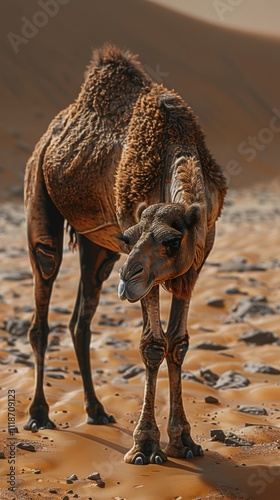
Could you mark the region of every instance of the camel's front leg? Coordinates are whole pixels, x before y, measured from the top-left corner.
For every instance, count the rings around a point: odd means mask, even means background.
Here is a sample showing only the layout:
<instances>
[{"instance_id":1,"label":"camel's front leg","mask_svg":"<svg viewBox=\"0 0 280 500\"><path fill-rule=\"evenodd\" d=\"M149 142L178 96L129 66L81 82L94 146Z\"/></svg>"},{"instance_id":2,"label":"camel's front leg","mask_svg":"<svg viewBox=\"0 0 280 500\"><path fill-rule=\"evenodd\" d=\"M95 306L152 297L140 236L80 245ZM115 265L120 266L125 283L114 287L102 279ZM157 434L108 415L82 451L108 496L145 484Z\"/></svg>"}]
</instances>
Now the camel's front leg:
<instances>
[{"instance_id":1,"label":"camel's front leg","mask_svg":"<svg viewBox=\"0 0 280 500\"><path fill-rule=\"evenodd\" d=\"M146 367L146 375L144 401L141 413L140 418L133 434L134 440L134 444L130 451L127 452L124 458L126 462L141 465L151 463L161 463L167 460L166 454L161 450L159 442L160 433L156 423L154 412L154 404L158 369L166 354L166 340L161 327L159 315L159 291L157 285L142 301L143 323L143 332L140 344L140 349L141 355Z\"/></svg>"},{"instance_id":2,"label":"camel's front leg","mask_svg":"<svg viewBox=\"0 0 280 500\"><path fill-rule=\"evenodd\" d=\"M182 398L181 375L181 369L184 358L188 348L188 334L186 330L186 322L189 304L182 300L177 299L173 297L170 318L167 332L167 336L169 345L168 352L166 356L168 366L170 385L170 412L168 426L169 443L166 448L165 451L168 456L180 458L192 458L195 456L203 456L203 449L193 441L190 434L190 425L185 415Z\"/></svg>"}]
</instances>

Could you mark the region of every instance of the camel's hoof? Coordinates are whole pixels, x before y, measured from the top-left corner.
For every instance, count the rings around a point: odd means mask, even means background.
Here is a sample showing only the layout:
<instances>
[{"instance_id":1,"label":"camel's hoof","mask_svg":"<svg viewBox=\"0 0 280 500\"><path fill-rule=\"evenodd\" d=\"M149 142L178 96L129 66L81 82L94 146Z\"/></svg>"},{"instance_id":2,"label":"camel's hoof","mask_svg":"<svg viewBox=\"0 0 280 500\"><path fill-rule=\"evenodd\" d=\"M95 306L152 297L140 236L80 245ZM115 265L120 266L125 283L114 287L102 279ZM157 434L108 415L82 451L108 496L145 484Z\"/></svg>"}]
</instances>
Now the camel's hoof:
<instances>
[{"instance_id":1,"label":"camel's hoof","mask_svg":"<svg viewBox=\"0 0 280 500\"><path fill-rule=\"evenodd\" d=\"M100 415L96 417L94 417L88 416L87 421L88 424L95 425L106 425L112 423L116 423L116 421L113 415L108 415L104 414L106 415Z\"/></svg>"},{"instance_id":2,"label":"camel's hoof","mask_svg":"<svg viewBox=\"0 0 280 500\"><path fill-rule=\"evenodd\" d=\"M40 422L36 419L32 418L30 418L23 428L26 430L30 430L31 432L35 432L40 429L55 429L56 427L54 423L50 420L49 419L44 422Z\"/></svg>"},{"instance_id":3,"label":"camel's hoof","mask_svg":"<svg viewBox=\"0 0 280 500\"><path fill-rule=\"evenodd\" d=\"M160 465L167 461L167 456L161 451L156 451L150 455L147 455L139 451L137 452L136 450L132 450L132 452L128 452L125 456L124 458L125 462L130 463L135 465L139 465L156 464Z\"/></svg>"},{"instance_id":4,"label":"camel's hoof","mask_svg":"<svg viewBox=\"0 0 280 500\"><path fill-rule=\"evenodd\" d=\"M166 462L167 458L167 457L162 456L157 453L153 453L153 454L150 458L150 463L152 464L156 464L160 465L164 463L162 462Z\"/></svg>"},{"instance_id":5,"label":"camel's hoof","mask_svg":"<svg viewBox=\"0 0 280 500\"><path fill-rule=\"evenodd\" d=\"M202 447L200 445L196 445L192 450L190 449L187 451L186 456L187 459L191 459L195 457L203 457L204 455L204 453Z\"/></svg>"},{"instance_id":6,"label":"camel's hoof","mask_svg":"<svg viewBox=\"0 0 280 500\"><path fill-rule=\"evenodd\" d=\"M138 456L134 459L133 463L136 465L144 465L144 457L140 456Z\"/></svg>"}]
</instances>

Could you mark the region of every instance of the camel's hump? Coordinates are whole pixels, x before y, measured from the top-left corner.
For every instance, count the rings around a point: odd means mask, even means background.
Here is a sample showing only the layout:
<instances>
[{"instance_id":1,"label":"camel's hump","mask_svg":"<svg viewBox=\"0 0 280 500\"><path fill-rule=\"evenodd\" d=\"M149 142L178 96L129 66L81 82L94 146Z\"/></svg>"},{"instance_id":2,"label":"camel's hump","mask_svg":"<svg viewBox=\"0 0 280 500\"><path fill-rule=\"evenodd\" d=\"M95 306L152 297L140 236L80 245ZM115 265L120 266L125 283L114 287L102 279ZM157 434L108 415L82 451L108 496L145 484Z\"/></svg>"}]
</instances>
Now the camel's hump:
<instances>
[{"instance_id":1,"label":"camel's hump","mask_svg":"<svg viewBox=\"0 0 280 500\"><path fill-rule=\"evenodd\" d=\"M106 70L107 69L109 73L115 73L114 68L119 75L125 74L130 76L131 79L142 84L146 84L151 82L151 79L138 59L138 55L133 54L129 50L121 49L113 44L109 43L106 43L99 48L93 50L91 60L85 73L85 81L88 77L92 78L93 73L101 69Z\"/></svg>"}]
</instances>

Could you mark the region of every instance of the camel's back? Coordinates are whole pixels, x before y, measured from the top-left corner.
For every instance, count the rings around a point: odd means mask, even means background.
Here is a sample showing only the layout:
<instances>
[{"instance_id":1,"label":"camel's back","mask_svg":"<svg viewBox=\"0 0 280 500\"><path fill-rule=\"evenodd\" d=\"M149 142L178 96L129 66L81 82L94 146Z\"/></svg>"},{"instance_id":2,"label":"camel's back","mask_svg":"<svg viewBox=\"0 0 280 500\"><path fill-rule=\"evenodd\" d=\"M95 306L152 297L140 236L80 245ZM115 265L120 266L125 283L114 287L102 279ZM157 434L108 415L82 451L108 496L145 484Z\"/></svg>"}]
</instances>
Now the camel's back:
<instances>
[{"instance_id":1,"label":"camel's back","mask_svg":"<svg viewBox=\"0 0 280 500\"><path fill-rule=\"evenodd\" d=\"M103 244L110 240L113 232L118 231L115 209L114 194L115 172L121 155L133 109L138 98L149 89L150 81L141 66L131 54L122 52L110 45L102 49L94 52L92 62L85 75L85 80L77 100L61 115L59 133L53 133L50 143L46 151L42 168L48 192L58 209L77 231L85 233L89 231L105 228L109 236Z\"/></svg>"}]
</instances>

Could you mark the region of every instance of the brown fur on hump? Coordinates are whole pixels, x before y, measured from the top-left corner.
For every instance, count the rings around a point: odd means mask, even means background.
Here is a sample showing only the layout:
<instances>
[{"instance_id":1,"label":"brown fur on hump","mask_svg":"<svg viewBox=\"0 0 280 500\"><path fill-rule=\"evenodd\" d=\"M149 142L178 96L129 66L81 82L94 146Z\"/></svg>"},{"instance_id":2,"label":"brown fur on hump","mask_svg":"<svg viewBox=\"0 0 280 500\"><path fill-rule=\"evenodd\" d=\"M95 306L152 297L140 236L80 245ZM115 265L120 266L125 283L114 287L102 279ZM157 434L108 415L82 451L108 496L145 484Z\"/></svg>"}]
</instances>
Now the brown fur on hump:
<instances>
[{"instance_id":1,"label":"brown fur on hump","mask_svg":"<svg viewBox=\"0 0 280 500\"><path fill-rule=\"evenodd\" d=\"M182 146L182 151L195 150L201 163L205 181L214 186L219 192L221 207L226 191L226 186L222 171L207 148L203 133L190 107L184 102L182 98L173 91L169 91L162 86L154 83L147 92L141 94L135 105L134 111L129 126L126 144L117 173L116 190L116 204L118 214L124 214L134 209L140 201L145 201L162 176L168 148L178 144ZM194 186L186 186L186 189L192 189Z\"/></svg>"},{"instance_id":2,"label":"brown fur on hump","mask_svg":"<svg viewBox=\"0 0 280 500\"><path fill-rule=\"evenodd\" d=\"M150 80L134 55L124 52L110 44L107 44L100 49L94 51L91 63L85 73L85 78L78 99L65 110L63 123L58 133L52 136L52 140L45 157L43 167L44 177L48 191L54 202L63 215L75 228L75 222L88 219L90 213L94 217L99 211L105 195L105 204L110 199L110 203L114 205L113 199L114 177L115 169L118 162L136 101L141 93L150 85ZM97 194L101 202L97 201Z\"/></svg>"}]
</instances>

